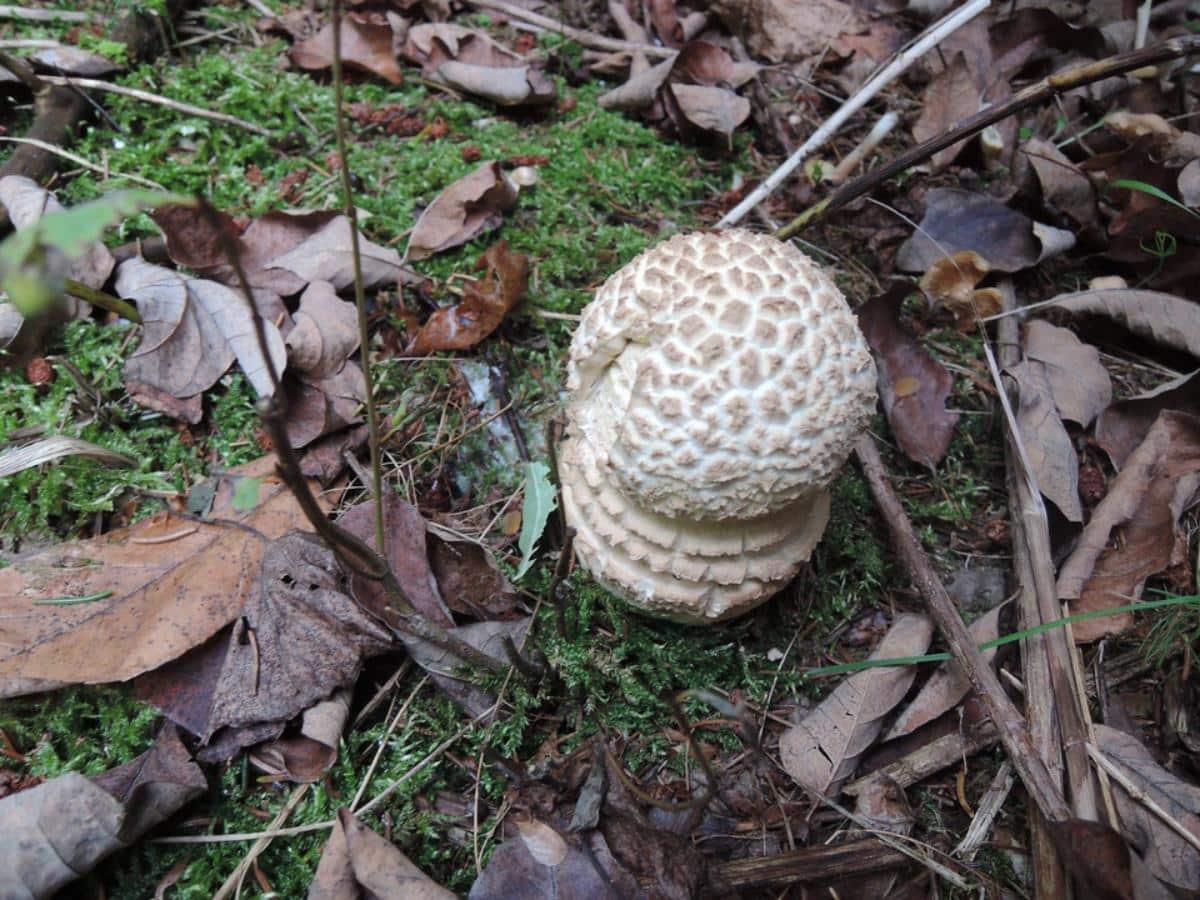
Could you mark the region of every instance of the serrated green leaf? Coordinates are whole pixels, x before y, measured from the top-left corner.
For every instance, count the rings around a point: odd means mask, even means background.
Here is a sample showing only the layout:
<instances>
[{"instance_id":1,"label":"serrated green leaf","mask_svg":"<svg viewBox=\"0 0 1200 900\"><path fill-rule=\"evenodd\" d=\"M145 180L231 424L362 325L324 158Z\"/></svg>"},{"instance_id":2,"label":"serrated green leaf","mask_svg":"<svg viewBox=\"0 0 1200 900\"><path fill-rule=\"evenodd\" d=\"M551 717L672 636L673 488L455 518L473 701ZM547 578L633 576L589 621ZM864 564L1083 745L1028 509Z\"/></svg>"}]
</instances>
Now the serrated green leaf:
<instances>
[{"instance_id":1,"label":"serrated green leaf","mask_svg":"<svg viewBox=\"0 0 1200 900\"><path fill-rule=\"evenodd\" d=\"M537 543L543 533L550 515L555 509L557 504L555 488L549 478L549 468L544 462L534 461L526 464L525 491L522 510L522 526L518 541L518 547L522 554L522 560L515 576L516 581L521 579L532 565Z\"/></svg>"}]
</instances>

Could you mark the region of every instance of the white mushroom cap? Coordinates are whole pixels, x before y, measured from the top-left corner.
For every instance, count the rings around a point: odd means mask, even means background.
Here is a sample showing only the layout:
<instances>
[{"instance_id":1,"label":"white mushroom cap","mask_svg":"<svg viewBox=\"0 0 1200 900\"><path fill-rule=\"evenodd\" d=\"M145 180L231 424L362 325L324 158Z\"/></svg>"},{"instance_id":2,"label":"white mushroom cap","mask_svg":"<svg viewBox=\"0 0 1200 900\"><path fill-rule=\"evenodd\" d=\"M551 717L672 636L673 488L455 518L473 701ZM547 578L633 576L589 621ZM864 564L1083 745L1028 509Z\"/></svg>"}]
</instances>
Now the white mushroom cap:
<instances>
[{"instance_id":1,"label":"white mushroom cap","mask_svg":"<svg viewBox=\"0 0 1200 900\"><path fill-rule=\"evenodd\" d=\"M568 364L570 434L560 460L566 515L577 531L576 548L583 563L611 589L652 612L686 620L713 620L741 613L763 601L790 580L818 540L828 514L827 487L875 409L875 371L867 346L845 301L831 279L792 245L744 230L678 235L633 260L607 280L585 311L572 342Z\"/></svg>"}]
</instances>

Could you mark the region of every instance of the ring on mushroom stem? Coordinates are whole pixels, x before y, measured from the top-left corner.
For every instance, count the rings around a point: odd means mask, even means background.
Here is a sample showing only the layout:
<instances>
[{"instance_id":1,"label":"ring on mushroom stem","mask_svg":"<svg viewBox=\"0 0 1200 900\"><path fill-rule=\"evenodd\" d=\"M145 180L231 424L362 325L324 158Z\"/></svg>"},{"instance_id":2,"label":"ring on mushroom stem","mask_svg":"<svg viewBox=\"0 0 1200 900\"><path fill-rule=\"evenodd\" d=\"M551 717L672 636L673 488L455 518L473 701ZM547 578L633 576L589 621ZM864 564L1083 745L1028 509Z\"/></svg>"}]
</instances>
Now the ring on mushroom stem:
<instances>
[{"instance_id":1,"label":"ring on mushroom stem","mask_svg":"<svg viewBox=\"0 0 1200 900\"><path fill-rule=\"evenodd\" d=\"M827 489L874 412L876 375L868 347L845 300L830 278L794 246L764 235L733 229L678 235L638 256L606 281L586 309L571 344L568 365L568 435L558 454L566 523L574 527L577 558L603 586L645 612L682 622L713 622L749 612L786 585L809 557L830 515Z\"/></svg>"}]
</instances>

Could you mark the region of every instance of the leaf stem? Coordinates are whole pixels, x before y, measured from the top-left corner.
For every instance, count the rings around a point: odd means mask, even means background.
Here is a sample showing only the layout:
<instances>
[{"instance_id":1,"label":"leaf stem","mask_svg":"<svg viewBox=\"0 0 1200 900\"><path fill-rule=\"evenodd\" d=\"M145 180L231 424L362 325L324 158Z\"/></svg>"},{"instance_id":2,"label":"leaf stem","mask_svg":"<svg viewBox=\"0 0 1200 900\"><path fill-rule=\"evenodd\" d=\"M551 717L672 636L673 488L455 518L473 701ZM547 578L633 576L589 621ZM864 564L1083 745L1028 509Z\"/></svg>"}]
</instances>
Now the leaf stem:
<instances>
[{"instance_id":1,"label":"leaf stem","mask_svg":"<svg viewBox=\"0 0 1200 900\"><path fill-rule=\"evenodd\" d=\"M111 312L137 324L141 324L142 320L136 308L128 302L105 292L90 287L78 281L67 278L65 282L64 291L70 296L88 303L93 306Z\"/></svg>"}]
</instances>

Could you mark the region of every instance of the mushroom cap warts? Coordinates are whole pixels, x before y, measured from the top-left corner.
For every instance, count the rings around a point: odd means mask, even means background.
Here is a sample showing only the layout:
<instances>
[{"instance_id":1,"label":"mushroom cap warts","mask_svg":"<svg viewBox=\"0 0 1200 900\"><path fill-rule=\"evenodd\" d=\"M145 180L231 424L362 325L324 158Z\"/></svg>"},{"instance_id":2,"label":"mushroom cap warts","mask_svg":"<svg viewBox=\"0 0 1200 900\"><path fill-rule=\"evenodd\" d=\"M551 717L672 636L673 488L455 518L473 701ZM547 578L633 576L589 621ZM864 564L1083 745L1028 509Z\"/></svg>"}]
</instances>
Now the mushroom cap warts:
<instances>
[{"instance_id":1,"label":"mushroom cap warts","mask_svg":"<svg viewBox=\"0 0 1200 900\"><path fill-rule=\"evenodd\" d=\"M559 456L565 508L581 561L609 588L650 612L687 621L711 621L748 611L785 585L808 557L828 517L827 487L875 410L875 371L866 343L844 298L828 276L792 245L744 230L678 235L639 256L608 279L585 310L571 345L568 366L570 435Z\"/></svg>"}]
</instances>

